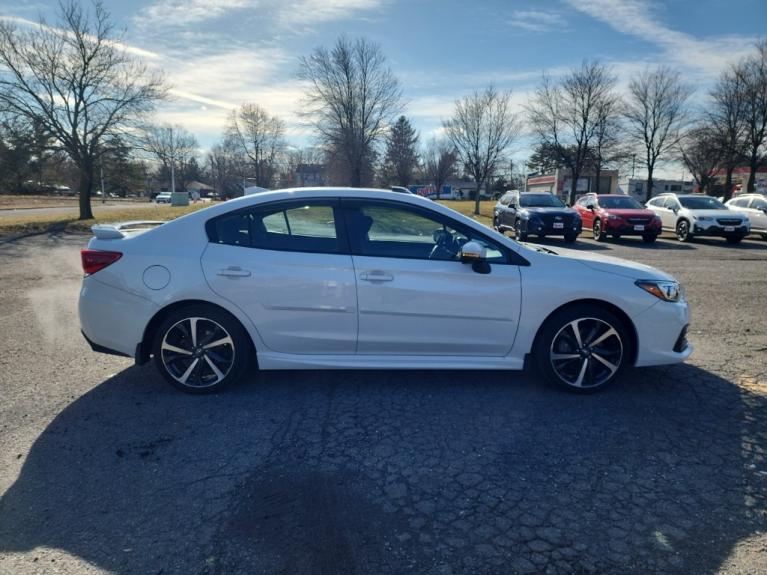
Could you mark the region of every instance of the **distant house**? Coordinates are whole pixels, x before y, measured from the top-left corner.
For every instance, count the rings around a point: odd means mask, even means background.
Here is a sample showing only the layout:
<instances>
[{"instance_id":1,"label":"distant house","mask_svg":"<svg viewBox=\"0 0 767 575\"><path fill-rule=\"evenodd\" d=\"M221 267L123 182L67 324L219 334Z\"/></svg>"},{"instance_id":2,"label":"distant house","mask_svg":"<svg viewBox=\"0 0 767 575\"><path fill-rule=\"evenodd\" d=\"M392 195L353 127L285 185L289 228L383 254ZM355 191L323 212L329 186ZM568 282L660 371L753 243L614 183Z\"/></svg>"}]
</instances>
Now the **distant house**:
<instances>
[{"instance_id":1,"label":"distant house","mask_svg":"<svg viewBox=\"0 0 767 575\"><path fill-rule=\"evenodd\" d=\"M694 183L692 180L688 181L682 180L662 180L653 178L653 195L669 192L680 193L692 193L694 190ZM647 184L646 179L630 178L620 184L619 189L619 193L623 193L631 195L641 203L643 203L647 200L646 196Z\"/></svg>"},{"instance_id":2,"label":"distant house","mask_svg":"<svg viewBox=\"0 0 767 575\"><path fill-rule=\"evenodd\" d=\"M309 187L322 186L326 185L325 170L325 166L322 164L298 164L294 173L294 181L293 185L296 187Z\"/></svg>"},{"instance_id":3,"label":"distant house","mask_svg":"<svg viewBox=\"0 0 767 575\"><path fill-rule=\"evenodd\" d=\"M196 181L192 181L186 185L186 190L191 196L193 192L198 192L200 197L210 197L216 195L215 188L212 186Z\"/></svg>"},{"instance_id":4,"label":"distant house","mask_svg":"<svg viewBox=\"0 0 767 575\"><path fill-rule=\"evenodd\" d=\"M527 175L526 190L532 192L545 192L555 194L567 202L572 183L572 175L570 169L561 168L545 174L535 173ZM605 194L610 193L618 193L618 170L601 170L599 180L599 193ZM588 193L597 191L597 185L596 176L592 173L584 173L579 176L576 186L576 195L579 196Z\"/></svg>"}]
</instances>

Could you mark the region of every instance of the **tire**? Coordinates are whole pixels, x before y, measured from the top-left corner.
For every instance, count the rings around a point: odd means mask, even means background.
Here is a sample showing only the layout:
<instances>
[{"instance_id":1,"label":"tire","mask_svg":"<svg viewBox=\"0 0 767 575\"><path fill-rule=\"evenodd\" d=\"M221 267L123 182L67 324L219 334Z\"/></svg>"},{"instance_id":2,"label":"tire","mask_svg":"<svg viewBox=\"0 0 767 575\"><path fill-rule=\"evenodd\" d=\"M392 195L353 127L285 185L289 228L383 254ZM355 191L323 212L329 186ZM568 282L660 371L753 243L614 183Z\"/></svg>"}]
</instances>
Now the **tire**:
<instances>
[{"instance_id":1,"label":"tire","mask_svg":"<svg viewBox=\"0 0 767 575\"><path fill-rule=\"evenodd\" d=\"M199 394L216 392L240 378L248 366L251 347L249 337L239 322L227 312L213 306L201 304L188 306L171 312L158 327L152 347L155 365L163 377L176 388L187 393Z\"/></svg>"},{"instance_id":2,"label":"tire","mask_svg":"<svg viewBox=\"0 0 767 575\"><path fill-rule=\"evenodd\" d=\"M521 231L521 225L520 220L516 220L514 225L515 237L518 241L527 241L528 237L528 234Z\"/></svg>"},{"instance_id":3,"label":"tire","mask_svg":"<svg viewBox=\"0 0 767 575\"><path fill-rule=\"evenodd\" d=\"M492 227L497 231L499 231L499 229L496 215L494 215L492 221Z\"/></svg>"},{"instance_id":4,"label":"tire","mask_svg":"<svg viewBox=\"0 0 767 575\"><path fill-rule=\"evenodd\" d=\"M727 243L732 244L738 244L743 240L744 236L735 235L735 236L730 235L725 237Z\"/></svg>"},{"instance_id":5,"label":"tire","mask_svg":"<svg viewBox=\"0 0 767 575\"><path fill-rule=\"evenodd\" d=\"M680 219L677 224L676 228L676 232L677 238L680 242L689 242L693 240L693 235L690 231L689 226L689 222L684 219Z\"/></svg>"},{"instance_id":6,"label":"tire","mask_svg":"<svg viewBox=\"0 0 767 575\"><path fill-rule=\"evenodd\" d=\"M628 329L617 316L596 305L582 304L565 308L548 319L541 328L536 338L533 358L538 369L548 382L568 391L576 393L593 393L606 387L622 373L633 351ZM598 345L590 344L589 338Z\"/></svg>"},{"instance_id":7,"label":"tire","mask_svg":"<svg viewBox=\"0 0 767 575\"><path fill-rule=\"evenodd\" d=\"M601 221L599 219L595 219L592 228L593 237L595 241L602 242L608 238L602 227Z\"/></svg>"},{"instance_id":8,"label":"tire","mask_svg":"<svg viewBox=\"0 0 767 575\"><path fill-rule=\"evenodd\" d=\"M577 235L571 234L566 234L564 237L564 241L567 243L574 243L577 239Z\"/></svg>"},{"instance_id":9,"label":"tire","mask_svg":"<svg viewBox=\"0 0 767 575\"><path fill-rule=\"evenodd\" d=\"M658 236L656 235L644 235L643 237L642 235L643 242L647 244L651 244L655 242L656 241Z\"/></svg>"}]
</instances>

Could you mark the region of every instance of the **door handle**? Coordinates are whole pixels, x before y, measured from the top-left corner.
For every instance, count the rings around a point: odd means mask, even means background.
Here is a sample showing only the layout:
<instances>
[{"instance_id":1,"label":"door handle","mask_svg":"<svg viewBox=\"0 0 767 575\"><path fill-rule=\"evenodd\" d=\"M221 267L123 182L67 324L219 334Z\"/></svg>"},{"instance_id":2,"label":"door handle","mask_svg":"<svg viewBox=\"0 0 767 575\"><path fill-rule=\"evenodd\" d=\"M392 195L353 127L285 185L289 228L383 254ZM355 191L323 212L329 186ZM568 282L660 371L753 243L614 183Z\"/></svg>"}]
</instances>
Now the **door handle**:
<instances>
[{"instance_id":1,"label":"door handle","mask_svg":"<svg viewBox=\"0 0 767 575\"><path fill-rule=\"evenodd\" d=\"M249 270L245 270L237 266L232 266L225 268L218 271L217 275L221 276L230 277L247 277L251 276L251 272Z\"/></svg>"},{"instance_id":2,"label":"door handle","mask_svg":"<svg viewBox=\"0 0 767 575\"><path fill-rule=\"evenodd\" d=\"M362 272L360 275L360 279L365 281L378 282L386 282L394 280L394 276L384 271L378 270L374 270L369 272Z\"/></svg>"}]
</instances>

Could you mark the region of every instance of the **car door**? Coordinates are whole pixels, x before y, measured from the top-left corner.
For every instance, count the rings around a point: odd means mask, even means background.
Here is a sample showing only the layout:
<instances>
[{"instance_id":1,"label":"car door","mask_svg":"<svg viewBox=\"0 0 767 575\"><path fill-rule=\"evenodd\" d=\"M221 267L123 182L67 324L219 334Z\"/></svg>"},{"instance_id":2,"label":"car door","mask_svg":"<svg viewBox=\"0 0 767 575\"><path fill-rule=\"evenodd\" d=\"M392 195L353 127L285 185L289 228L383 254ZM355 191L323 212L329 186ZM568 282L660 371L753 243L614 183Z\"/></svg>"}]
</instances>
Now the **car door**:
<instances>
[{"instance_id":1,"label":"car door","mask_svg":"<svg viewBox=\"0 0 767 575\"><path fill-rule=\"evenodd\" d=\"M296 354L353 354L356 348L357 326L356 283L352 260L347 250L341 222L339 200L298 200L268 204L231 213L211 220L206 227L210 241L202 257L202 266L207 281L212 290L244 311L253 322L265 345L273 351Z\"/></svg>"},{"instance_id":2,"label":"car door","mask_svg":"<svg viewBox=\"0 0 767 575\"><path fill-rule=\"evenodd\" d=\"M659 211L662 222L662 226L667 229L676 230L677 214L681 206L675 198L671 197L667 197Z\"/></svg>"},{"instance_id":3,"label":"car door","mask_svg":"<svg viewBox=\"0 0 767 575\"><path fill-rule=\"evenodd\" d=\"M591 210L586 206L593 205L596 210L597 204L595 196L588 195L590 196L585 196L577 200L574 207L581 217L582 223L584 229L590 229L593 227L594 215L594 211Z\"/></svg>"},{"instance_id":4,"label":"car door","mask_svg":"<svg viewBox=\"0 0 767 575\"><path fill-rule=\"evenodd\" d=\"M747 215L751 223L751 230L767 231L767 205L767 199L755 197L750 202L748 210L746 210Z\"/></svg>"},{"instance_id":5,"label":"car door","mask_svg":"<svg viewBox=\"0 0 767 575\"><path fill-rule=\"evenodd\" d=\"M358 354L491 356L504 356L509 352L515 337L520 310L520 274L511 251L482 235L435 211L398 202L355 200L342 200L357 281L357 295L359 311ZM488 247L490 274L474 272L472 265L461 263L458 258L460 246L470 239L481 241Z\"/></svg>"}]
</instances>

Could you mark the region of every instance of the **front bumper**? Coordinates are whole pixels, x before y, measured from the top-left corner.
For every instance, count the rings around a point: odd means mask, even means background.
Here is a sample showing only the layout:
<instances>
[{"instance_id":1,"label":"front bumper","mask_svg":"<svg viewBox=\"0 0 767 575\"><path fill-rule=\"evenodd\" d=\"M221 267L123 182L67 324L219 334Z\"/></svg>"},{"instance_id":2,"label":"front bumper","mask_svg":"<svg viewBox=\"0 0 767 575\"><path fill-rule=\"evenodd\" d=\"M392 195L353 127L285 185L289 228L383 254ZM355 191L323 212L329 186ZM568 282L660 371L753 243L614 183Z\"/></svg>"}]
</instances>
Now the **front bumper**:
<instances>
[{"instance_id":1,"label":"front bumper","mask_svg":"<svg viewBox=\"0 0 767 575\"><path fill-rule=\"evenodd\" d=\"M637 235L641 236L654 235L659 235L661 232L661 228L660 224L634 224L629 222L618 220L612 220L606 219L604 222L604 230L606 233L623 235Z\"/></svg>"},{"instance_id":2,"label":"front bumper","mask_svg":"<svg viewBox=\"0 0 767 575\"><path fill-rule=\"evenodd\" d=\"M692 234L699 236L713 236L717 237L736 236L747 236L750 232L750 225L732 226L725 226L721 225L716 222L710 222L697 220L693 222L692 229Z\"/></svg>"},{"instance_id":3,"label":"front bumper","mask_svg":"<svg viewBox=\"0 0 767 575\"><path fill-rule=\"evenodd\" d=\"M574 222L558 222L546 219L535 219L531 220L521 220L521 228L524 233L535 235L547 235L560 236L579 235L582 231L582 221L578 220ZM562 227L558 227L558 223L562 223Z\"/></svg>"},{"instance_id":4,"label":"front bumper","mask_svg":"<svg viewBox=\"0 0 767 575\"><path fill-rule=\"evenodd\" d=\"M680 363L687 359L693 352L693 346L686 340L687 331L690 321L690 312L688 304L685 300L673 303L659 300L648 309L633 318L638 340L638 348L635 366L643 366L662 365Z\"/></svg>"}]
</instances>

